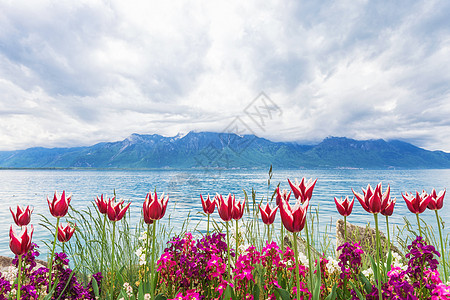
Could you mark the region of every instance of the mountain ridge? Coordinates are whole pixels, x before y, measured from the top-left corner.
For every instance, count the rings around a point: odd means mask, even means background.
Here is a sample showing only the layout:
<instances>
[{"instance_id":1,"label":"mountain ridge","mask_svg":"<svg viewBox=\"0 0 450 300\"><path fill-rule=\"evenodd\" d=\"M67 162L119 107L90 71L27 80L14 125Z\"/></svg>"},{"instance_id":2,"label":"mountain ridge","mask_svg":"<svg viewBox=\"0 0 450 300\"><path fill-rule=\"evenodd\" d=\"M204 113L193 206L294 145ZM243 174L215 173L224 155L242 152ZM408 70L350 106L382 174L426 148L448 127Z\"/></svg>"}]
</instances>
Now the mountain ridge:
<instances>
[{"instance_id":1,"label":"mountain ridge","mask_svg":"<svg viewBox=\"0 0 450 300\"><path fill-rule=\"evenodd\" d=\"M0 168L62 168L149 169L171 168L175 169L218 168L265 168L269 165L280 168L369 168L382 169L397 168L412 169L435 168L450 168L450 154L442 151L429 151L400 140L386 141L382 139L370 140L356 140L344 137L329 137L315 145L305 145L289 142L275 142L253 135L239 135L232 133L191 132L170 137L166 137L156 134L133 134L121 141L97 143L91 146L60 148L33 147L24 150L0 151Z\"/></svg>"}]
</instances>

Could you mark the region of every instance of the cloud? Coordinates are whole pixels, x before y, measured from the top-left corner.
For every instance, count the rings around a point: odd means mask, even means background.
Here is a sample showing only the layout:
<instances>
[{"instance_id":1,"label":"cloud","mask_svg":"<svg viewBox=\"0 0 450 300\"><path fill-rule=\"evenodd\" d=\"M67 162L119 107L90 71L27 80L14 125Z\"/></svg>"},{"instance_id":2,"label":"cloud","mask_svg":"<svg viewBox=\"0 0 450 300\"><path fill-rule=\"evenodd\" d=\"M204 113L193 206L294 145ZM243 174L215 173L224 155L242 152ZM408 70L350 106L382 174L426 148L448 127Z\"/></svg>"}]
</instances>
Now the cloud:
<instances>
[{"instance_id":1,"label":"cloud","mask_svg":"<svg viewBox=\"0 0 450 300\"><path fill-rule=\"evenodd\" d=\"M317 142L328 136L344 136L361 139L370 138L402 139L430 149L450 150L445 132L449 132L450 94L449 87L450 49L450 4L446 1L393 2L361 1L326 1L318 3L303 1L251 1L213 3L209 1L189 2L117 1L67 1L1 2L0 7L0 133L3 149L19 149L34 146L75 146L122 139L134 132L170 135L191 130L221 131L238 116L244 118L252 132L270 139L303 142ZM283 111L282 117L271 119L263 129L245 118L244 109L263 90Z\"/></svg>"}]
</instances>

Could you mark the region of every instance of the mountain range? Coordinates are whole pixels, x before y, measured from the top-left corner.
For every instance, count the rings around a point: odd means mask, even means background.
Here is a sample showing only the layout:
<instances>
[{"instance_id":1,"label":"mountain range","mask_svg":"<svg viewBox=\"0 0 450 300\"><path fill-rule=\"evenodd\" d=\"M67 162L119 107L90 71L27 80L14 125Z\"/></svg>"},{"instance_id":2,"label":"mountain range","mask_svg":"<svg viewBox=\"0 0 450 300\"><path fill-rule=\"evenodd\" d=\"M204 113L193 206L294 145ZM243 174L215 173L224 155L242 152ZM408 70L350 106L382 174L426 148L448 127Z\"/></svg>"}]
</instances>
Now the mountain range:
<instances>
[{"instance_id":1,"label":"mountain range","mask_svg":"<svg viewBox=\"0 0 450 300\"><path fill-rule=\"evenodd\" d=\"M39 147L13 151L0 151L0 168L115 168L138 169L171 168L181 169L190 168L266 168L270 165L280 168L373 168L377 169L400 168L410 169L427 168L450 168L450 153L439 151L429 151L399 140L355 140L342 137L330 137L315 145L304 145L286 142L274 142L252 135L239 135L232 133L190 132L184 136L166 137L155 134L149 135L133 134L122 141L98 143L92 146L65 148L45 148Z\"/></svg>"}]
</instances>

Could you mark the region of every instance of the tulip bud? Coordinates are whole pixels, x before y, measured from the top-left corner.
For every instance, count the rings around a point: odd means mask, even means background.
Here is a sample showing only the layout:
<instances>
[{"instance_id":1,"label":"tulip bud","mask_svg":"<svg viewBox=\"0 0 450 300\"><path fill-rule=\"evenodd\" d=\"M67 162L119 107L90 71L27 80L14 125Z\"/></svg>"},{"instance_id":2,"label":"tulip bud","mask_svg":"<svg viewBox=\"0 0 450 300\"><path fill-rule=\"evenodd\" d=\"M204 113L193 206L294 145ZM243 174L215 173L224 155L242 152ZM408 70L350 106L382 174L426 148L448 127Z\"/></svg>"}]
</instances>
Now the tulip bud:
<instances>
[{"instance_id":1,"label":"tulip bud","mask_svg":"<svg viewBox=\"0 0 450 300\"><path fill-rule=\"evenodd\" d=\"M57 236L59 241L62 242L66 242L70 240L75 230L75 225L72 228L68 222L67 224L64 228L61 223L58 228L58 232Z\"/></svg>"}]
</instances>

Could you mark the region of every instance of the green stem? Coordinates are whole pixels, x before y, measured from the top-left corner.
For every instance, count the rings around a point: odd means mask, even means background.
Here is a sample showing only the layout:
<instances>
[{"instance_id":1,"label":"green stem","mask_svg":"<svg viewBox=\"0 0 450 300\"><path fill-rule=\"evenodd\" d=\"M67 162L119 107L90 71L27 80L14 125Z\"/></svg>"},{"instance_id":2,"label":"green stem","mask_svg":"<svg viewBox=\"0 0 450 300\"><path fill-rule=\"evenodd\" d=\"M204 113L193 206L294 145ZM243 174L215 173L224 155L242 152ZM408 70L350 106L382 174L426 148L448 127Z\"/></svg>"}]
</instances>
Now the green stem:
<instances>
[{"instance_id":1,"label":"green stem","mask_svg":"<svg viewBox=\"0 0 450 300\"><path fill-rule=\"evenodd\" d=\"M18 281L17 298L15 299L19 300L20 299L21 285L22 266L22 255L17 256L19 257L18 274Z\"/></svg>"},{"instance_id":2,"label":"green stem","mask_svg":"<svg viewBox=\"0 0 450 300\"><path fill-rule=\"evenodd\" d=\"M297 292L296 299L301 299L300 288L300 283L299 264L298 254L297 237L297 233L295 232L293 232L293 242L294 246L295 264L295 270L296 280Z\"/></svg>"},{"instance_id":3,"label":"green stem","mask_svg":"<svg viewBox=\"0 0 450 300\"><path fill-rule=\"evenodd\" d=\"M156 240L156 225L157 221L156 219L153 223L152 234L152 262L151 266L152 274L151 278L152 282L151 284L155 283L154 282L155 276L155 267L154 262L155 258L155 254L156 244L155 246ZM155 299L155 296L156 286L151 285L151 295L152 299Z\"/></svg>"},{"instance_id":4,"label":"green stem","mask_svg":"<svg viewBox=\"0 0 450 300\"><path fill-rule=\"evenodd\" d=\"M439 211L435 210L436 217L439 230L441 253L442 263L444 270L445 281L444 279L443 282L447 282L448 280L448 274L447 274L445 258L444 246L443 242L441 229L438 212Z\"/></svg>"},{"instance_id":5,"label":"green stem","mask_svg":"<svg viewBox=\"0 0 450 300\"><path fill-rule=\"evenodd\" d=\"M101 273L103 276L104 272L103 260L104 258L104 253L103 253L105 249L105 231L107 215L105 212L104 217L103 226L102 237L101 254L101 260L100 267Z\"/></svg>"},{"instance_id":6,"label":"green stem","mask_svg":"<svg viewBox=\"0 0 450 300\"><path fill-rule=\"evenodd\" d=\"M147 269L150 264L149 258L150 258L149 254L150 246L150 224L147 224L147 228L146 237L147 235L146 242L146 254L145 252L146 258L146 263L144 267L144 271L145 281L148 285L149 281L149 275Z\"/></svg>"},{"instance_id":7,"label":"green stem","mask_svg":"<svg viewBox=\"0 0 450 300\"><path fill-rule=\"evenodd\" d=\"M229 226L228 222L226 222L227 238L227 251L228 259L227 263L228 275L228 282L230 285L231 281L230 262L230 249L229 232Z\"/></svg>"},{"instance_id":8,"label":"green stem","mask_svg":"<svg viewBox=\"0 0 450 300\"><path fill-rule=\"evenodd\" d=\"M210 218L210 214L207 214L207 235L209 235L209 228Z\"/></svg>"},{"instance_id":9,"label":"green stem","mask_svg":"<svg viewBox=\"0 0 450 300\"><path fill-rule=\"evenodd\" d=\"M284 227L282 224L280 227L281 240L282 252L284 256Z\"/></svg>"},{"instance_id":10,"label":"green stem","mask_svg":"<svg viewBox=\"0 0 450 300\"><path fill-rule=\"evenodd\" d=\"M388 246L387 251L389 254L390 250L391 242L390 238L390 234L389 221L388 222L389 217L387 216L385 216L386 220L387 233L388 239Z\"/></svg>"},{"instance_id":11,"label":"green stem","mask_svg":"<svg viewBox=\"0 0 450 300\"><path fill-rule=\"evenodd\" d=\"M271 243L271 239L270 226L272 225L267 225L268 237L268 243Z\"/></svg>"},{"instance_id":12,"label":"green stem","mask_svg":"<svg viewBox=\"0 0 450 300\"><path fill-rule=\"evenodd\" d=\"M379 299L382 299L381 283L380 266L380 238L378 224L378 215L376 212L374 215L376 230L376 253L377 265L376 263L377 271L376 269L378 281L377 282L378 293Z\"/></svg>"},{"instance_id":13,"label":"green stem","mask_svg":"<svg viewBox=\"0 0 450 300\"><path fill-rule=\"evenodd\" d=\"M422 236L421 228L420 223L419 214L416 214L417 221L419 230L419 235Z\"/></svg>"},{"instance_id":14,"label":"green stem","mask_svg":"<svg viewBox=\"0 0 450 300\"><path fill-rule=\"evenodd\" d=\"M238 253L239 245L239 235L238 224L238 220L236 220L235 224L236 222L236 249L235 262L237 262Z\"/></svg>"},{"instance_id":15,"label":"green stem","mask_svg":"<svg viewBox=\"0 0 450 300\"><path fill-rule=\"evenodd\" d=\"M313 275L312 260L310 246L310 241L308 229L308 223L306 219L305 221L305 226L307 242L307 249L309 268L309 276L308 289L312 294L313 290ZM294 243L295 245L297 242L297 240L295 240Z\"/></svg>"},{"instance_id":16,"label":"green stem","mask_svg":"<svg viewBox=\"0 0 450 300\"><path fill-rule=\"evenodd\" d=\"M345 243L347 243L347 227L346 216L344 216L344 229Z\"/></svg>"},{"instance_id":17,"label":"green stem","mask_svg":"<svg viewBox=\"0 0 450 300\"><path fill-rule=\"evenodd\" d=\"M60 217L57 217L56 229L54 239L51 255L50 260L49 272L48 276L49 280L48 284L48 288L49 292L51 290L52 280L52 275L53 261L55 250L56 242L58 233L58 229L60 220Z\"/></svg>"},{"instance_id":18,"label":"green stem","mask_svg":"<svg viewBox=\"0 0 450 300\"><path fill-rule=\"evenodd\" d=\"M116 223L117 222L113 221L113 231L112 242L112 246L111 265L111 296L115 295L114 294L115 272L114 269L115 264L114 259L115 261L115 229Z\"/></svg>"}]
</instances>

